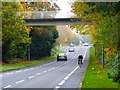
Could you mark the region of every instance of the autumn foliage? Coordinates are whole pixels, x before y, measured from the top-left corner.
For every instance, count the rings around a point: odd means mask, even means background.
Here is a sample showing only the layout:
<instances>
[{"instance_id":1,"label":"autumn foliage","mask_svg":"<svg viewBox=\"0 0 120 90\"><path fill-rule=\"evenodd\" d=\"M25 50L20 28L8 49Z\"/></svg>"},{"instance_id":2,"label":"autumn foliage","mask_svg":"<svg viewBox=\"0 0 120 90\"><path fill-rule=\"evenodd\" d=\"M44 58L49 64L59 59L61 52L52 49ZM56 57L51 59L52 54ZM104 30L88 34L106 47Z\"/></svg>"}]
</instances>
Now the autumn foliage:
<instances>
[{"instance_id":1,"label":"autumn foliage","mask_svg":"<svg viewBox=\"0 0 120 90\"><path fill-rule=\"evenodd\" d=\"M46 26L40 27L28 27L24 25L25 21L22 19L27 17L27 14L21 12L32 11L43 11L43 9L46 10L50 11L51 10L56 10L51 4L50 2L33 2L29 3L25 2L2 2L2 61L5 63L11 63L13 64L18 63L22 61L33 60L37 60L42 57L49 56L50 56L51 48L53 47L53 43L54 43L56 38L58 37L58 33L56 29L57 28L53 26L49 27L44 27ZM55 6L57 7L58 6L54 4L54 6Z\"/></svg>"},{"instance_id":2,"label":"autumn foliage","mask_svg":"<svg viewBox=\"0 0 120 90\"><path fill-rule=\"evenodd\" d=\"M111 69L108 71L108 75L111 79L112 77L114 81L120 81L119 75L120 75L119 67L120 65L118 63L120 55L120 49L119 51L120 45L118 32L119 34L120 30L120 26L119 24L120 16L119 18L120 12L120 8L119 6L120 2L74 2L72 5L72 12L78 17L82 17L84 21L86 21L90 20L93 24L94 25L90 25L86 27L85 26L87 25L83 25L71 26L72 28L76 28L78 31L79 29L82 34L89 34L89 35L92 39L92 41L96 49L96 58L99 63L102 63L102 46L104 46L105 60L105 64Z\"/></svg>"}]
</instances>

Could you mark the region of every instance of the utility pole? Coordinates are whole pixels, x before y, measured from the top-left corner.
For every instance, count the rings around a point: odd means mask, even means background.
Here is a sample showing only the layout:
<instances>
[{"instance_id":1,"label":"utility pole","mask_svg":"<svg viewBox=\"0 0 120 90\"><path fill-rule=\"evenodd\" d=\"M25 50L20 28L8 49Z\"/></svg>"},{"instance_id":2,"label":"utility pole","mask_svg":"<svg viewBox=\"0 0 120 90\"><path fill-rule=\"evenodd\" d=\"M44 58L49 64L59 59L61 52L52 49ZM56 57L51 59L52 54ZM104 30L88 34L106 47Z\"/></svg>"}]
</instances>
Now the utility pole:
<instances>
[{"instance_id":1,"label":"utility pole","mask_svg":"<svg viewBox=\"0 0 120 90\"><path fill-rule=\"evenodd\" d=\"M102 68L104 68L104 45L102 45Z\"/></svg>"}]
</instances>

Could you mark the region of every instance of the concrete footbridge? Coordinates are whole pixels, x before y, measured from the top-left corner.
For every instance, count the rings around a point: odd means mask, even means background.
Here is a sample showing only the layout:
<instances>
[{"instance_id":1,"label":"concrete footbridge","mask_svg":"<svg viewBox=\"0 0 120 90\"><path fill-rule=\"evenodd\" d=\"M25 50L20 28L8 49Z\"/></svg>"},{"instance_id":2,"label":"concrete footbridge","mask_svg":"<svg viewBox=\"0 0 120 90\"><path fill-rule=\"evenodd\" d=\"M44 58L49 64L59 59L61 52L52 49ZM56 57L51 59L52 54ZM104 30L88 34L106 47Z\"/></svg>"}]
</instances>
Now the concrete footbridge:
<instances>
[{"instance_id":1,"label":"concrete footbridge","mask_svg":"<svg viewBox=\"0 0 120 90\"><path fill-rule=\"evenodd\" d=\"M59 25L92 25L92 22L90 21L85 21L84 18L71 18L70 16L66 18L67 17L63 18L57 18L54 16L58 13L55 11L46 11L42 12L44 11L38 11L40 12L36 11L38 12L33 11L35 12L23 12L26 13L28 17L24 19L26 21L25 25L28 26L38 26L45 25L43 26L54 25L52 26Z\"/></svg>"},{"instance_id":2,"label":"concrete footbridge","mask_svg":"<svg viewBox=\"0 0 120 90\"><path fill-rule=\"evenodd\" d=\"M37 26L46 25L44 26L53 25L92 25L91 21L82 21L82 18L54 18L48 19L44 18L46 19L23 19L26 21L25 25L28 26Z\"/></svg>"}]
</instances>

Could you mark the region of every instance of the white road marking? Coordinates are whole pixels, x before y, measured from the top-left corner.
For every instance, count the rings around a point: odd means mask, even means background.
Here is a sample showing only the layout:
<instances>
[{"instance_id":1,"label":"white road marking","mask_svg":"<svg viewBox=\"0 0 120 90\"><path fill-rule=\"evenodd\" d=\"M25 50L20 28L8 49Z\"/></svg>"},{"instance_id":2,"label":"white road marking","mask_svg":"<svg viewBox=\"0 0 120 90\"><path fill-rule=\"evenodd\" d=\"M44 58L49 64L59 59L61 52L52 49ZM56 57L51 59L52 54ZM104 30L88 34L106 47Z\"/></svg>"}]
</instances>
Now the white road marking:
<instances>
[{"instance_id":1,"label":"white road marking","mask_svg":"<svg viewBox=\"0 0 120 90\"><path fill-rule=\"evenodd\" d=\"M35 75L39 75L43 73L38 73Z\"/></svg>"},{"instance_id":2,"label":"white road marking","mask_svg":"<svg viewBox=\"0 0 120 90\"><path fill-rule=\"evenodd\" d=\"M26 80L21 80L17 82L14 82L17 84L22 82Z\"/></svg>"},{"instance_id":3,"label":"white road marking","mask_svg":"<svg viewBox=\"0 0 120 90\"><path fill-rule=\"evenodd\" d=\"M63 64L58 66L50 69L46 71L44 71L42 73L38 73L36 75L39 75L44 73L56 69L70 62L70 61L68 61L66 63ZM65 79L58 84L61 85L65 83ZM25 80L20 80L21 81L15 82L15 84L21 83L19 83L25 81ZM35 76L30 76L30 77L28 77L28 79L34 78L33 77L35 77ZM9 85L5 87L8 88L11 87L12 85ZM26 69L24 71L27 71L27 70L34 69L34 68ZM60 88L60 86L56 86L56 88ZM12 74L13 72L7 74ZM42 67L42 66L39 66L39 67ZM74 56L73 58L76 57ZM54 62L56 62L55 60ZM27 78L24 78L27 79ZM44 65L43 65L44 66ZM22 70L21 70L22 71ZM66 79L67 80L67 79ZM14 85L14 84L13 84Z\"/></svg>"},{"instance_id":4,"label":"white road marking","mask_svg":"<svg viewBox=\"0 0 120 90\"><path fill-rule=\"evenodd\" d=\"M61 87L59 86L57 86L53 89L56 90Z\"/></svg>"},{"instance_id":5,"label":"white road marking","mask_svg":"<svg viewBox=\"0 0 120 90\"><path fill-rule=\"evenodd\" d=\"M8 88L12 86L13 85L9 85L3 88Z\"/></svg>"},{"instance_id":6,"label":"white road marking","mask_svg":"<svg viewBox=\"0 0 120 90\"><path fill-rule=\"evenodd\" d=\"M30 70L28 69L24 69L26 70L22 70L25 71Z\"/></svg>"},{"instance_id":7,"label":"white road marking","mask_svg":"<svg viewBox=\"0 0 120 90\"><path fill-rule=\"evenodd\" d=\"M31 76L27 78L30 79L36 76Z\"/></svg>"},{"instance_id":8,"label":"white road marking","mask_svg":"<svg viewBox=\"0 0 120 90\"><path fill-rule=\"evenodd\" d=\"M73 74L75 72L73 71L70 73Z\"/></svg>"},{"instance_id":9,"label":"white road marking","mask_svg":"<svg viewBox=\"0 0 120 90\"><path fill-rule=\"evenodd\" d=\"M15 71L18 72L22 72L22 70L18 70L20 71Z\"/></svg>"},{"instance_id":10,"label":"white road marking","mask_svg":"<svg viewBox=\"0 0 120 90\"><path fill-rule=\"evenodd\" d=\"M44 73L48 71L43 71Z\"/></svg>"},{"instance_id":11,"label":"white road marking","mask_svg":"<svg viewBox=\"0 0 120 90\"><path fill-rule=\"evenodd\" d=\"M66 80L70 77L68 76L67 76L63 79Z\"/></svg>"},{"instance_id":12,"label":"white road marking","mask_svg":"<svg viewBox=\"0 0 120 90\"><path fill-rule=\"evenodd\" d=\"M64 84L67 79L69 79L69 77L80 67L78 66L68 74L58 85L58 86L55 87L59 87Z\"/></svg>"},{"instance_id":13,"label":"white road marking","mask_svg":"<svg viewBox=\"0 0 120 90\"><path fill-rule=\"evenodd\" d=\"M35 68L30 68L30 70L31 70Z\"/></svg>"},{"instance_id":14,"label":"white road marking","mask_svg":"<svg viewBox=\"0 0 120 90\"><path fill-rule=\"evenodd\" d=\"M9 72L11 73L5 73L8 74L13 74L13 72Z\"/></svg>"},{"instance_id":15,"label":"white road marking","mask_svg":"<svg viewBox=\"0 0 120 90\"><path fill-rule=\"evenodd\" d=\"M82 62L86 59L85 58L87 52L88 46L83 57L83 61Z\"/></svg>"},{"instance_id":16,"label":"white road marking","mask_svg":"<svg viewBox=\"0 0 120 90\"><path fill-rule=\"evenodd\" d=\"M65 82L65 80L63 80L57 85L63 85Z\"/></svg>"},{"instance_id":17,"label":"white road marking","mask_svg":"<svg viewBox=\"0 0 120 90\"><path fill-rule=\"evenodd\" d=\"M68 74L69 78L72 74L70 73Z\"/></svg>"},{"instance_id":18,"label":"white road marking","mask_svg":"<svg viewBox=\"0 0 120 90\"><path fill-rule=\"evenodd\" d=\"M53 68L51 69L53 70L57 68L57 67Z\"/></svg>"},{"instance_id":19,"label":"white road marking","mask_svg":"<svg viewBox=\"0 0 120 90\"><path fill-rule=\"evenodd\" d=\"M6 74L12 74L16 73L24 71L30 70L41 67L45 65L49 65L56 62L57 61L52 61L52 62L45 64L44 65L33 68L26 69L24 70L15 71L14 73L13 72L5 73ZM4 74L0 75L1 76Z\"/></svg>"},{"instance_id":20,"label":"white road marking","mask_svg":"<svg viewBox=\"0 0 120 90\"><path fill-rule=\"evenodd\" d=\"M49 71L53 70L51 69L47 70Z\"/></svg>"}]
</instances>

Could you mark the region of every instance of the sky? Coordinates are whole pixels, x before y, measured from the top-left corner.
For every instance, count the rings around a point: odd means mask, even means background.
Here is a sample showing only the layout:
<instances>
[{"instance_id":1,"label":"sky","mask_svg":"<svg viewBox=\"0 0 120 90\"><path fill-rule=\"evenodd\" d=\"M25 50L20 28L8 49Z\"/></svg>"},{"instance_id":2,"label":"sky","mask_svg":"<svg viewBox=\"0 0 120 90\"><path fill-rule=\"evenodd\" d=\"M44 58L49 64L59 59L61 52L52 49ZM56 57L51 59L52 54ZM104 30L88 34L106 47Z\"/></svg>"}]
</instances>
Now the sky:
<instances>
[{"instance_id":1,"label":"sky","mask_svg":"<svg viewBox=\"0 0 120 90\"><path fill-rule=\"evenodd\" d=\"M61 10L56 16L56 18L66 18L70 16L71 14L71 12L70 12L72 8L71 8L70 4L69 4L71 0L56 0L57 5L59 6Z\"/></svg>"}]
</instances>

